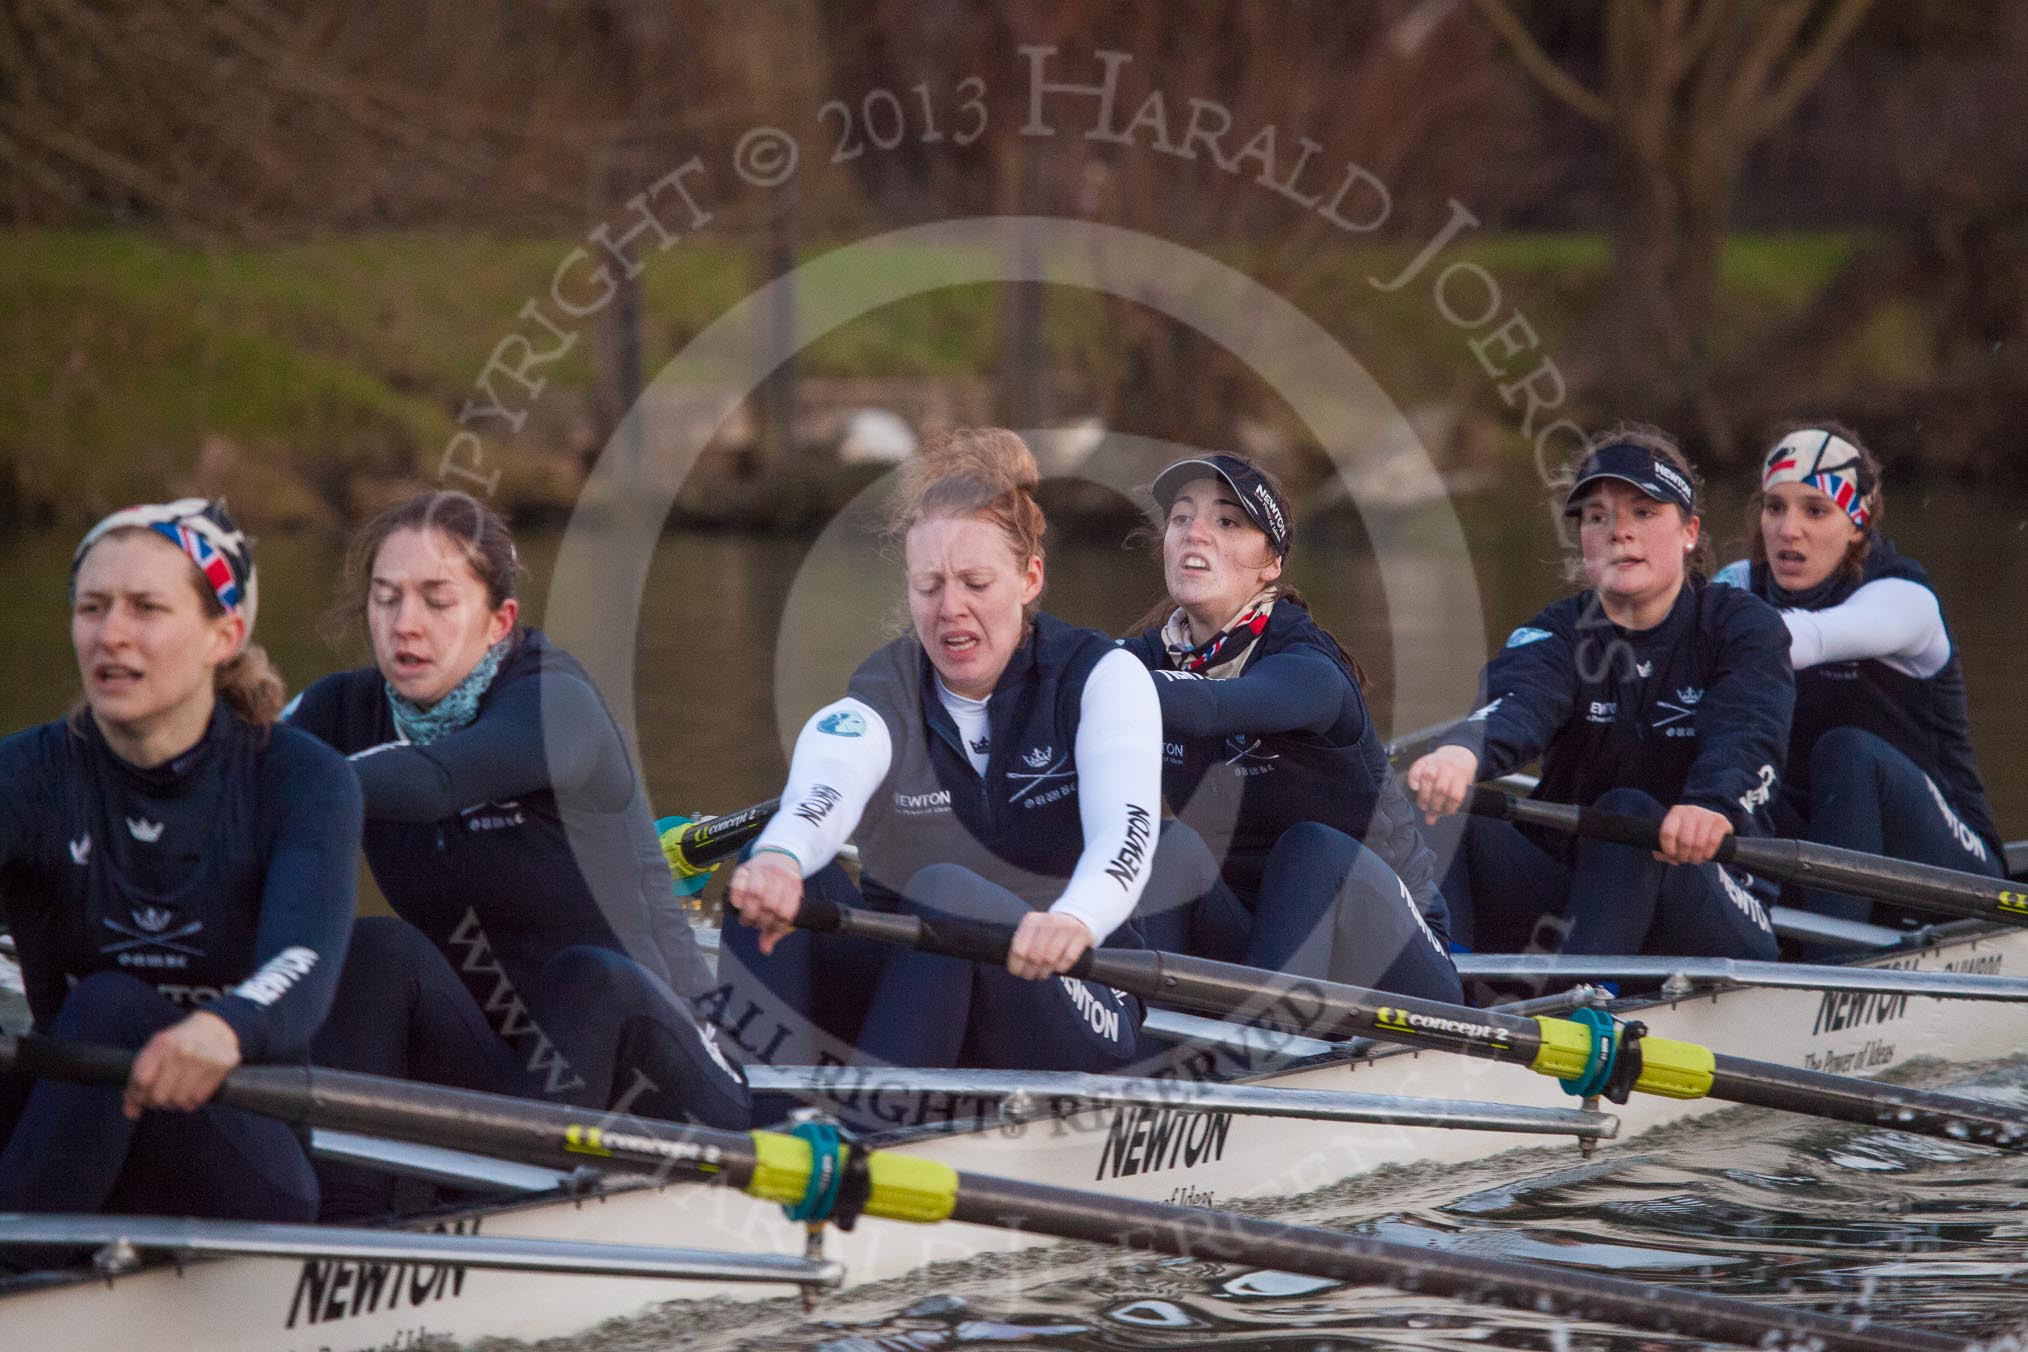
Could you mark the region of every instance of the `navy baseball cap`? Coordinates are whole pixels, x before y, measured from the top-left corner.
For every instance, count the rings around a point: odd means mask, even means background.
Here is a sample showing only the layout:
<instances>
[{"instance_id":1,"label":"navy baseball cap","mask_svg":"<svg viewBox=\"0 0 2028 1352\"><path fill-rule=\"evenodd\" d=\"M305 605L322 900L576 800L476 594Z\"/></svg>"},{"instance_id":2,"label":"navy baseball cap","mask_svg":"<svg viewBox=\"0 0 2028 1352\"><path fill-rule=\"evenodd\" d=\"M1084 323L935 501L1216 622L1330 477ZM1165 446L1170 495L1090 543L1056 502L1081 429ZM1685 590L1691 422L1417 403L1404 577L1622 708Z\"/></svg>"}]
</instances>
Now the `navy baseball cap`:
<instances>
[{"instance_id":1,"label":"navy baseball cap","mask_svg":"<svg viewBox=\"0 0 2028 1352\"><path fill-rule=\"evenodd\" d=\"M1627 483L1654 500L1679 506L1687 515L1695 512L1695 490L1688 477L1665 457L1644 446L1629 442L1613 442L1590 454L1581 465L1575 482L1567 495L1563 509L1566 516L1578 515L1587 489L1601 480L1614 479Z\"/></svg>"},{"instance_id":2,"label":"navy baseball cap","mask_svg":"<svg viewBox=\"0 0 2028 1352\"><path fill-rule=\"evenodd\" d=\"M1216 477L1226 483L1246 517L1265 534L1278 557L1285 557L1291 544L1290 511L1287 502L1259 470L1239 457L1219 453L1179 461L1165 468L1154 480L1151 494L1166 514L1178 493L1189 483L1199 478Z\"/></svg>"}]
</instances>

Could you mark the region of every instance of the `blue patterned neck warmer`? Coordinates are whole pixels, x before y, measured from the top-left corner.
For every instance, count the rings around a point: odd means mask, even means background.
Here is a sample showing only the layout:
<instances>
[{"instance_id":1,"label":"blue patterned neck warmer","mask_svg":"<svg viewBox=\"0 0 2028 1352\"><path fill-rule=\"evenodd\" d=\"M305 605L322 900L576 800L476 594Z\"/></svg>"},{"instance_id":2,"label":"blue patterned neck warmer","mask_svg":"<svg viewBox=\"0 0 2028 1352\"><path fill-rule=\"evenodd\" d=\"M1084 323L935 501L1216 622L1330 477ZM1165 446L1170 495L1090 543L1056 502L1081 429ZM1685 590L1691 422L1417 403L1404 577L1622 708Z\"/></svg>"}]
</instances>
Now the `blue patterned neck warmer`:
<instances>
[{"instance_id":1,"label":"blue patterned neck warmer","mask_svg":"<svg viewBox=\"0 0 2028 1352\"><path fill-rule=\"evenodd\" d=\"M443 697L425 710L399 694L390 683L384 683L394 723L399 733L411 744L427 745L467 726L477 717L479 701L494 679L515 635L511 633L487 650L468 675Z\"/></svg>"}]
</instances>

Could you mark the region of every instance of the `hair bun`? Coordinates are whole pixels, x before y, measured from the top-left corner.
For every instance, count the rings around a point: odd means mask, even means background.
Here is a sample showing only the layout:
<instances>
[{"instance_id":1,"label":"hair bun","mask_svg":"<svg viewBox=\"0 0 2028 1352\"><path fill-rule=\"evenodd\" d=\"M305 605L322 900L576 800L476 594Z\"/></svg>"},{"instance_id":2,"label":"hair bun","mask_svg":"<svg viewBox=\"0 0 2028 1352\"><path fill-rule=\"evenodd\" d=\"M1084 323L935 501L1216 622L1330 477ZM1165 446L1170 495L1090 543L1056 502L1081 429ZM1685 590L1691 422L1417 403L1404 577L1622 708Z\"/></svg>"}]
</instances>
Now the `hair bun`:
<instances>
[{"instance_id":1,"label":"hair bun","mask_svg":"<svg viewBox=\"0 0 2028 1352\"><path fill-rule=\"evenodd\" d=\"M889 526L895 536L903 535L919 521L933 518L978 516L1003 529L1018 559L1040 556L1047 522L1033 495L1042 478L1033 453L1019 435L1003 427L955 428L928 438L917 455L903 467L899 498Z\"/></svg>"}]
</instances>

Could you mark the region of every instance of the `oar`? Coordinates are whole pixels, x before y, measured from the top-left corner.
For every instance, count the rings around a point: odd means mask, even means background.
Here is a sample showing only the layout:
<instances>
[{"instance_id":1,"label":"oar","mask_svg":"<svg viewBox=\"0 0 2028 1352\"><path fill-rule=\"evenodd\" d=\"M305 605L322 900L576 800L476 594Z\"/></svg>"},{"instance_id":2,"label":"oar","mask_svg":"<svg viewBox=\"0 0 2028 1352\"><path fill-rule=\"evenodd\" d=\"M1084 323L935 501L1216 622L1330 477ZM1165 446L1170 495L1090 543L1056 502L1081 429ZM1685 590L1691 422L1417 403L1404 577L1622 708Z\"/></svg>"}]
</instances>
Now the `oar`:
<instances>
[{"instance_id":1,"label":"oar","mask_svg":"<svg viewBox=\"0 0 2028 1352\"><path fill-rule=\"evenodd\" d=\"M1606 1035L1592 1022L1469 1008L1154 950L1090 949L1069 973L1170 1005L1217 1013L1261 1016L1319 1037L1341 1038L1356 1032L1392 1042L1440 1049L1525 1066L1565 1082L1569 1092L1624 1101L1629 1090L1685 1100L1704 1097L2011 1149L2028 1149L2028 1120L1978 1100L1733 1057L1692 1043L1650 1036L1632 1040L1618 1024ZM974 922L913 917L838 906L827 898L805 893L797 924L998 965L1006 961L1012 930Z\"/></svg>"},{"instance_id":2,"label":"oar","mask_svg":"<svg viewBox=\"0 0 2028 1352\"><path fill-rule=\"evenodd\" d=\"M1385 744L1384 751L1390 762L1396 762L1414 752L1422 750L1461 727L1467 720L1461 716L1408 732Z\"/></svg>"},{"instance_id":3,"label":"oar","mask_svg":"<svg viewBox=\"0 0 2028 1352\"><path fill-rule=\"evenodd\" d=\"M700 889L712 871L757 836L780 807L778 796L732 813L694 821L680 816L661 818L656 824L662 850L676 881L678 892L687 895Z\"/></svg>"},{"instance_id":4,"label":"oar","mask_svg":"<svg viewBox=\"0 0 2028 1352\"><path fill-rule=\"evenodd\" d=\"M1936 1333L1882 1327L1869 1318L1826 1315L1778 1304L1764 1305L1601 1275L1397 1244L1367 1236L956 1171L940 1162L887 1151L822 1148L804 1136L705 1129L349 1073L299 1067L253 1066L229 1073L216 1101L302 1125L360 1131L565 1167L589 1157L615 1165L727 1185L819 1218L826 1200L849 1193L869 1216L923 1222L955 1220L1192 1258L1298 1272L1342 1282L1383 1285L1550 1314L1754 1346L1806 1340L1818 1347L1856 1352L1960 1352L1966 1341ZM0 1068L109 1085L124 1084L132 1059L130 1052L29 1038L0 1038Z\"/></svg>"},{"instance_id":5,"label":"oar","mask_svg":"<svg viewBox=\"0 0 2028 1352\"><path fill-rule=\"evenodd\" d=\"M1959 916L2028 927L2028 893L2011 881L1785 838L1746 838L1728 834L1718 849L1717 859L1768 878ZM1465 807L1470 813L1655 851L1660 848L1657 822L1598 809L1519 798L1499 790L1475 787Z\"/></svg>"}]
</instances>

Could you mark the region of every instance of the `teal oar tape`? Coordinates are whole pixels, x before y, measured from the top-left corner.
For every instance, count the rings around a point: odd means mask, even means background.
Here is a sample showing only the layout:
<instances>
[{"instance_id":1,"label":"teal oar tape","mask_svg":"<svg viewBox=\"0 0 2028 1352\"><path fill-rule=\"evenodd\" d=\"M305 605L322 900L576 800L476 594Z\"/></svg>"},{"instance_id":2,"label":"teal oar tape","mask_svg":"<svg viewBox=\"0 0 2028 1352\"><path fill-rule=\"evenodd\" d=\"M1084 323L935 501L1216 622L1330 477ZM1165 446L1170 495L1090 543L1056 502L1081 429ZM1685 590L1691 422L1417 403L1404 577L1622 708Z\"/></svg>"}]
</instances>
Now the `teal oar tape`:
<instances>
[{"instance_id":1,"label":"teal oar tape","mask_svg":"<svg viewBox=\"0 0 2028 1352\"><path fill-rule=\"evenodd\" d=\"M1570 1021L1589 1027L1592 1041L1587 1073L1570 1079L1560 1079L1559 1084L1570 1094L1584 1098L1598 1097L1609 1082L1618 1048L1614 1017L1605 1010L1583 1006L1567 1016Z\"/></svg>"},{"instance_id":2,"label":"teal oar tape","mask_svg":"<svg viewBox=\"0 0 2028 1352\"><path fill-rule=\"evenodd\" d=\"M673 893L680 897L693 896L702 891L709 880L712 869L708 868L686 876L671 868ZM681 815L673 815L658 819L655 824L658 840L679 828L692 824L693 818Z\"/></svg>"}]
</instances>

